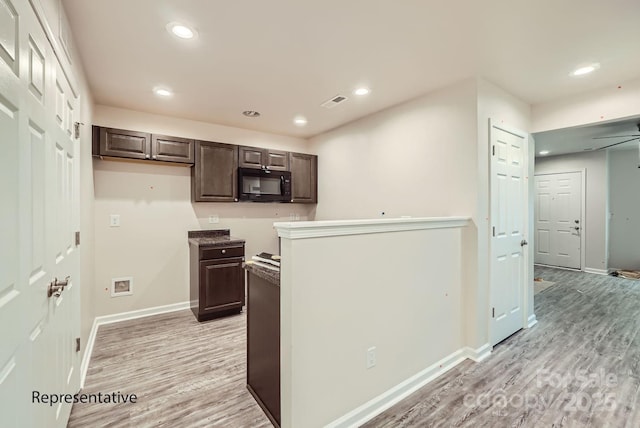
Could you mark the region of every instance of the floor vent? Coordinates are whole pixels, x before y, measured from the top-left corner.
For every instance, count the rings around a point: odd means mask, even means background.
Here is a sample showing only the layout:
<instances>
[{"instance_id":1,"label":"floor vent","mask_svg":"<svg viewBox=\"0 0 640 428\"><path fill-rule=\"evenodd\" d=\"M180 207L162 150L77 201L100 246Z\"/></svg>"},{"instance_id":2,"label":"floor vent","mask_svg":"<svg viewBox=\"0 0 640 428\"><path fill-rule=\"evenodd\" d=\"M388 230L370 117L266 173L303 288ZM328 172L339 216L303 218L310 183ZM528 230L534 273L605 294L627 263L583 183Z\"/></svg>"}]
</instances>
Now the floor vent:
<instances>
[{"instance_id":1,"label":"floor vent","mask_svg":"<svg viewBox=\"0 0 640 428\"><path fill-rule=\"evenodd\" d=\"M348 100L347 96L337 95L330 99L320 105L323 107L330 109L336 106L341 103L342 103Z\"/></svg>"}]
</instances>

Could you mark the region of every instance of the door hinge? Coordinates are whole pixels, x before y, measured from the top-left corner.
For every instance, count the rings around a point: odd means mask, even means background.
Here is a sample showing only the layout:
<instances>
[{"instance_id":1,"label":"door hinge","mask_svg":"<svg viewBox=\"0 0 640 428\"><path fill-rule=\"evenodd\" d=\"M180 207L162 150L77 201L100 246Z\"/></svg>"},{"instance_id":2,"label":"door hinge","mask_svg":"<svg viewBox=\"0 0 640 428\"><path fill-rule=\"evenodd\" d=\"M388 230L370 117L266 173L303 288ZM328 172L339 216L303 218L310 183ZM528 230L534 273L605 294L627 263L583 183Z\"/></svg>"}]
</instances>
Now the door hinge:
<instances>
[{"instance_id":1,"label":"door hinge","mask_svg":"<svg viewBox=\"0 0 640 428\"><path fill-rule=\"evenodd\" d=\"M75 234L75 245L78 246L80 245L80 231L76 231Z\"/></svg>"},{"instance_id":2,"label":"door hinge","mask_svg":"<svg viewBox=\"0 0 640 428\"><path fill-rule=\"evenodd\" d=\"M492 156L495 156L495 145L493 145L492 148Z\"/></svg>"},{"instance_id":3,"label":"door hinge","mask_svg":"<svg viewBox=\"0 0 640 428\"><path fill-rule=\"evenodd\" d=\"M80 350L80 340L81 340L78 336L76 339L76 347L75 352L79 352Z\"/></svg>"},{"instance_id":4,"label":"door hinge","mask_svg":"<svg viewBox=\"0 0 640 428\"><path fill-rule=\"evenodd\" d=\"M496 236L495 231L495 227L496 226L492 227L492 236L494 237Z\"/></svg>"},{"instance_id":5,"label":"door hinge","mask_svg":"<svg viewBox=\"0 0 640 428\"><path fill-rule=\"evenodd\" d=\"M75 139L78 139L80 136L80 125L84 125L84 123L80 122L74 122L74 135Z\"/></svg>"},{"instance_id":6,"label":"door hinge","mask_svg":"<svg viewBox=\"0 0 640 428\"><path fill-rule=\"evenodd\" d=\"M495 307L493 307L492 310L492 318L495 318Z\"/></svg>"}]
</instances>

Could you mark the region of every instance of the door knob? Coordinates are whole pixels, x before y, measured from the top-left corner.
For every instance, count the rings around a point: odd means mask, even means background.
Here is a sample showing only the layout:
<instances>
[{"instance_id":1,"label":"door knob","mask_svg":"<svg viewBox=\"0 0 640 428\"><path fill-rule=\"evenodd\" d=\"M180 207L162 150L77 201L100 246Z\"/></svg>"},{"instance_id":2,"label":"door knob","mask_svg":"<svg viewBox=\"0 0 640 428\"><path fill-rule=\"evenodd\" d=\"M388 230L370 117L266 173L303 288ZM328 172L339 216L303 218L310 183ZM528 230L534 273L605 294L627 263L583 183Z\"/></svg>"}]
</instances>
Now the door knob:
<instances>
[{"instance_id":1,"label":"door knob","mask_svg":"<svg viewBox=\"0 0 640 428\"><path fill-rule=\"evenodd\" d=\"M528 245L528 243L525 239L523 239L520 244L522 248L523 247L525 247L523 246Z\"/></svg>"},{"instance_id":2,"label":"door knob","mask_svg":"<svg viewBox=\"0 0 640 428\"><path fill-rule=\"evenodd\" d=\"M70 278L68 275L64 280L60 281L56 278L51 282L49 283L48 288L48 293L47 293L49 298L54 295L59 298L61 294L65 287L69 284Z\"/></svg>"}]
</instances>

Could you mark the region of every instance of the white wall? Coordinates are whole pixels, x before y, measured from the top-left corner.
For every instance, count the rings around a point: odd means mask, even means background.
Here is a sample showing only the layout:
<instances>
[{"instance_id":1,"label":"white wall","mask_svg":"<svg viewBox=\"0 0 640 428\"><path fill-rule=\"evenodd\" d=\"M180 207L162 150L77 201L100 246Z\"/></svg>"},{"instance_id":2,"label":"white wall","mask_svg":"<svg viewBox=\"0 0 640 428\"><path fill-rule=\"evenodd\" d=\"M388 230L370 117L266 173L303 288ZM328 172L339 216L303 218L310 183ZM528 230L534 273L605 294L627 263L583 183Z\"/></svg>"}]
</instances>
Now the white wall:
<instances>
[{"instance_id":1,"label":"white wall","mask_svg":"<svg viewBox=\"0 0 640 428\"><path fill-rule=\"evenodd\" d=\"M607 237L608 229L607 218L608 188L607 151L595 151L589 152L547 157L536 157L535 174L543 173L566 172L580 171L586 168L586 205L585 222L583 229L585 236L585 268L601 270L606 270L608 266L607 261Z\"/></svg>"},{"instance_id":2,"label":"white wall","mask_svg":"<svg viewBox=\"0 0 640 428\"><path fill-rule=\"evenodd\" d=\"M322 427L346 415L358 407L377 397L382 401L390 399L389 390L420 372L422 382L448 365L459 362L463 344L461 228L376 232L353 235L298 239L282 238L281 306L282 322L282 427ZM375 346L377 363L374 368L366 369L367 349ZM351 417L358 420L381 404L374 404L368 409Z\"/></svg>"},{"instance_id":3,"label":"white wall","mask_svg":"<svg viewBox=\"0 0 640 428\"><path fill-rule=\"evenodd\" d=\"M311 139L311 149L319 155L318 170L318 185L319 201L316 213L317 220L381 217L383 211L385 217L414 216L440 216L471 215L476 209L476 95L475 80L470 79L351 123Z\"/></svg>"},{"instance_id":4,"label":"white wall","mask_svg":"<svg viewBox=\"0 0 640 428\"><path fill-rule=\"evenodd\" d=\"M367 117L311 139L311 147L319 156L319 201L315 219L366 218L380 217L382 212L387 216L471 216L471 224L461 231L461 259L460 274L462 290L460 295L461 321L447 316L446 322L460 323L462 343L476 350L489 341L489 274L488 270L489 228L489 137L488 118L525 132L530 130L530 106L483 79L469 79ZM411 331L413 342L406 344L406 355L420 352L422 336L418 330ZM397 364L394 380L407 375L404 364ZM433 341L433 346L439 351L447 350L448 342ZM529 296L530 315L533 315L532 281ZM423 368L435 360L426 358L422 360ZM350 391L342 394L343 401L350 401ZM533 158L533 147L529 148L530 157Z\"/></svg>"},{"instance_id":5,"label":"white wall","mask_svg":"<svg viewBox=\"0 0 640 428\"><path fill-rule=\"evenodd\" d=\"M614 85L601 89L532 106L532 132L539 132L607 121L640 115L640 79L627 82L623 82L619 85Z\"/></svg>"},{"instance_id":6,"label":"white wall","mask_svg":"<svg viewBox=\"0 0 640 428\"><path fill-rule=\"evenodd\" d=\"M100 160L94 160L95 198L95 313L99 316L189 301L187 230L230 228L233 235L246 240L246 252L248 256L263 251L278 252L278 239L272 225L274 221L288 221L291 213L298 214L303 221L312 217L314 206L301 204L215 203L191 203L190 167L134 163ZM300 152L308 152L305 140L229 127L102 106L95 106L93 124L98 125L236 144L265 147ZM109 291L111 278L134 276L134 295L112 298ZM121 228L109 228L109 214L120 214ZM219 224L208 224L208 216L217 214L220 220Z\"/></svg>"},{"instance_id":7,"label":"white wall","mask_svg":"<svg viewBox=\"0 0 640 428\"><path fill-rule=\"evenodd\" d=\"M637 196L637 190L640 186L640 174L638 148L628 150L614 150L609 153L609 176L610 180L609 193L610 220L609 253L609 267L615 269L640 270L640 215L640 200Z\"/></svg>"}]
</instances>

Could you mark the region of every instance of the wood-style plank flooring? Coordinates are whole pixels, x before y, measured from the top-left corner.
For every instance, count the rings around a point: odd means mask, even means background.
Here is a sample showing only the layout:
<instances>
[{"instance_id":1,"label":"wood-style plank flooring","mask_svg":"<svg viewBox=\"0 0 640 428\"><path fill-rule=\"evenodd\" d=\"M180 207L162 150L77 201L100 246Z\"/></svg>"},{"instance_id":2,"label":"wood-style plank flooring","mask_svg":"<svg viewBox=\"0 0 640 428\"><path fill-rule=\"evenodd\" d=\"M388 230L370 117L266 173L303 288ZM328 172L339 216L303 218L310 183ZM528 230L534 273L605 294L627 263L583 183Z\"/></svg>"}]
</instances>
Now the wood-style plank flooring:
<instances>
[{"instance_id":1,"label":"wood-style plank flooring","mask_svg":"<svg viewBox=\"0 0 640 428\"><path fill-rule=\"evenodd\" d=\"M515 334L494 348L492 355L480 364L466 361L367 423L363 427L387 428L410 427L640 427L640 287L640 281L555 269L536 267L536 276L557 283L535 296L535 311L539 325Z\"/></svg>"},{"instance_id":2,"label":"wood-style plank flooring","mask_svg":"<svg viewBox=\"0 0 640 428\"><path fill-rule=\"evenodd\" d=\"M640 281L536 267L536 275L556 284L534 296L538 326L521 331L497 346L489 358L481 363L466 361L364 425L377 428L420 427L640 427ZM69 427L272 427L245 387L245 314L198 324L189 310L100 327L83 392L107 392L136 393L139 398L137 404L75 404L71 416Z\"/></svg>"},{"instance_id":3,"label":"wood-style plank flooring","mask_svg":"<svg viewBox=\"0 0 640 428\"><path fill-rule=\"evenodd\" d=\"M75 404L67 427L273 427L246 388L246 314L242 314L201 323L197 322L191 311L186 310L99 327L83 393L108 393L137 394L137 404Z\"/></svg>"}]
</instances>

